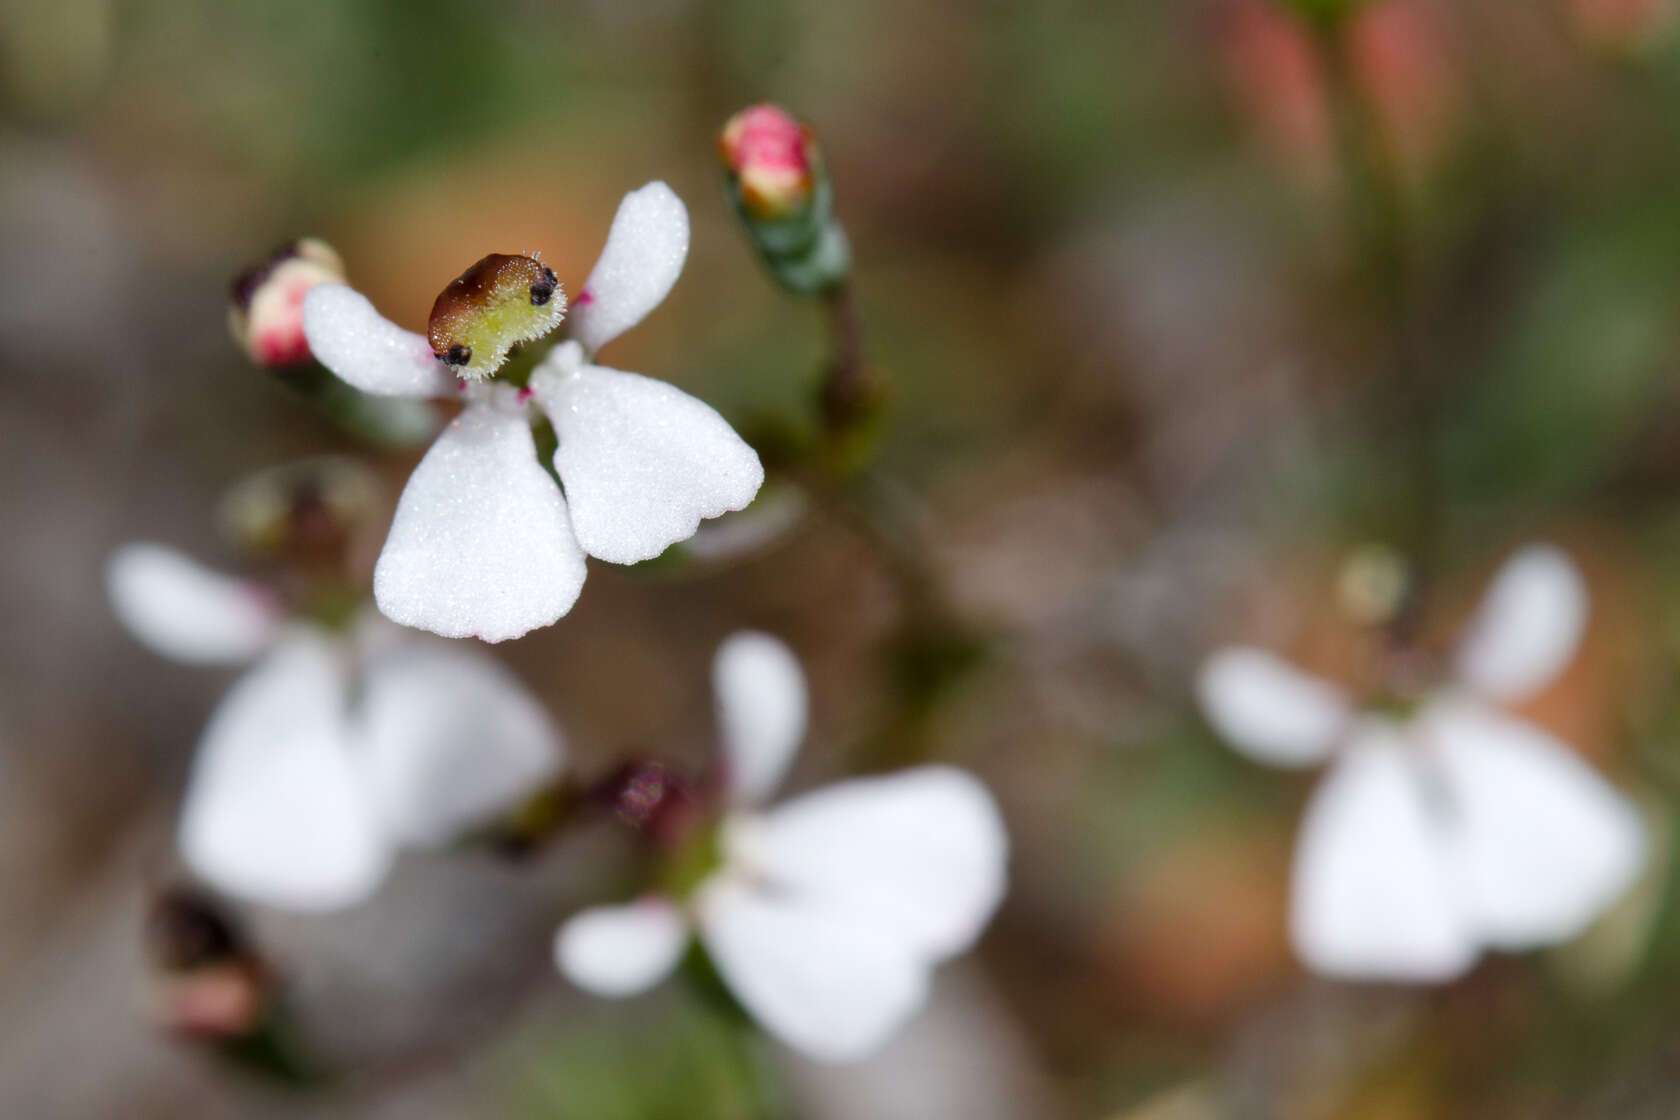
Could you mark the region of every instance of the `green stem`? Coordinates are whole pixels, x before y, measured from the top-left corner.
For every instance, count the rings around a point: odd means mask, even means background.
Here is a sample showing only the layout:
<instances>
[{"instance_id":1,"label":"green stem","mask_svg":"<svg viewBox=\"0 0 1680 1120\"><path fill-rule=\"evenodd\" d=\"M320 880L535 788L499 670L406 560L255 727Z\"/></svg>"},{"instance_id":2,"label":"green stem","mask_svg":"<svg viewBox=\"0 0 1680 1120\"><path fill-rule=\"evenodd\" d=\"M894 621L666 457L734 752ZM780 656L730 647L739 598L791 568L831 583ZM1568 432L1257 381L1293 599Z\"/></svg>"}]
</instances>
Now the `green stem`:
<instances>
[{"instance_id":1,"label":"green stem","mask_svg":"<svg viewBox=\"0 0 1680 1120\"><path fill-rule=\"evenodd\" d=\"M1398 645L1414 639L1440 544L1441 528L1432 410L1414 305L1409 230L1399 171L1394 154L1384 142L1382 125L1354 71L1347 23L1332 20L1314 27L1347 214L1358 260L1373 293L1375 314L1381 319L1386 337L1386 374L1372 418L1380 436L1398 435L1403 466L1394 475L1394 507L1401 512L1398 536L1413 565L1406 601L1390 625L1390 638Z\"/></svg>"}]
</instances>

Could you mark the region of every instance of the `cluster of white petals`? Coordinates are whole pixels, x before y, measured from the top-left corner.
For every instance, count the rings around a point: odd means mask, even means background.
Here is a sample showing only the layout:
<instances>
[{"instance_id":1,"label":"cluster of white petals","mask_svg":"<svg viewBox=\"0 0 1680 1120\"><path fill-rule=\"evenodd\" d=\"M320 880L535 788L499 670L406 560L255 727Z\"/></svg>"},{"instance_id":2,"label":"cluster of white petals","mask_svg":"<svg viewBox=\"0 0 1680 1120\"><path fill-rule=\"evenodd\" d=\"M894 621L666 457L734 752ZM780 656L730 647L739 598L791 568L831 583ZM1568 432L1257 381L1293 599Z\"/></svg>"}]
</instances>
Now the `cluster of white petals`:
<instances>
[{"instance_id":1,"label":"cluster of white petals","mask_svg":"<svg viewBox=\"0 0 1680 1120\"><path fill-rule=\"evenodd\" d=\"M942 765L841 782L768 809L759 807L783 776L806 730L806 689L798 662L783 643L762 633L736 633L719 648L713 668L731 806L721 828L722 863L684 900L651 894L627 905L595 907L573 916L557 934L557 965L574 982L602 996L627 996L655 984L674 968L695 930L725 982L746 1009L773 1035L810 1056L829 1061L857 1060L879 1046L924 1003L933 966L975 943L1004 893L1007 838L995 803L984 786L968 773Z\"/></svg>"},{"instance_id":2,"label":"cluster of white petals","mask_svg":"<svg viewBox=\"0 0 1680 1120\"><path fill-rule=\"evenodd\" d=\"M1311 797L1298 837L1293 871L1291 933L1297 952L1311 969L1331 976L1416 982L1444 982L1465 973L1486 949L1520 950L1558 943L1576 936L1633 884L1646 860L1645 832L1637 809L1562 741L1496 707L1534 696L1571 661L1585 626L1588 599L1583 579L1567 556L1550 546L1531 545L1506 560L1460 640L1453 663L1453 678L1404 719L1360 710L1342 687L1306 674L1270 653L1249 647L1220 650L1207 661L1198 680L1201 703L1211 723L1237 750L1268 765L1305 766L1330 761L1330 769Z\"/></svg>"},{"instance_id":3,"label":"cluster of white petals","mask_svg":"<svg viewBox=\"0 0 1680 1120\"><path fill-rule=\"evenodd\" d=\"M401 847L439 847L494 818L556 777L563 759L560 735L535 699L487 653L412 635L369 615L344 635L285 618L264 588L210 571L159 544L130 544L114 553L107 568L108 591L119 618L141 641L165 656L196 663L256 662L220 702L203 733L186 794L177 837L184 862L198 877L227 894L285 909L326 910L352 905L374 893Z\"/></svg>"},{"instance_id":4,"label":"cluster of white petals","mask_svg":"<svg viewBox=\"0 0 1680 1120\"><path fill-rule=\"evenodd\" d=\"M319 284L304 299L304 326L311 350L337 377L375 395L462 398L467 406L438 439L409 479L376 569L374 591L379 610L394 621L447 636L502 641L552 623L571 609L585 580L585 554L622 565L647 560L694 534L701 521L748 505L764 480L758 456L712 408L667 383L593 364L593 353L641 320L665 298L681 271L690 237L684 204L664 182L652 182L624 197L601 256L570 308L572 341L558 346L532 375L527 394L494 382L459 384L425 339L384 319L361 294L342 284ZM530 426L535 409L548 417L559 438L554 464L565 494L538 460Z\"/></svg>"}]
</instances>

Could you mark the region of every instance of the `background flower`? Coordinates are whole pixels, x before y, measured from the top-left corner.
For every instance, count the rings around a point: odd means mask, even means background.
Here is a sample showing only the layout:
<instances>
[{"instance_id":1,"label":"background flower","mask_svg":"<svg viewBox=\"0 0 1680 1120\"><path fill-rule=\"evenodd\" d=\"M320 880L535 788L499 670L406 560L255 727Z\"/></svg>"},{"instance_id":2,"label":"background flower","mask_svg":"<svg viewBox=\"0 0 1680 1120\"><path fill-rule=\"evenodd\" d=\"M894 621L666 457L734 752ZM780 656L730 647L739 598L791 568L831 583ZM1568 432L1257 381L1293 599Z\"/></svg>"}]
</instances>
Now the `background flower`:
<instances>
[{"instance_id":1,"label":"background flower","mask_svg":"<svg viewBox=\"0 0 1680 1120\"><path fill-rule=\"evenodd\" d=\"M949 767L926 767L892 775L838 783L764 811L758 806L778 783L805 732L805 683L791 651L769 635L746 632L730 636L716 654L713 673L724 754L726 813L717 827L718 863L684 898L650 894L626 905L594 907L570 918L555 940L558 966L574 982L606 997L633 994L659 981L675 967L693 927L735 998L776 1037L809 1055L832 1061L855 1060L878 1048L925 1002L931 967L973 945L1002 898L1007 840L993 799L973 776Z\"/></svg>"},{"instance_id":2,"label":"background flower","mask_svg":"<svg viewBox=\"0 0 1680 1120\"><path fill-rule=\"evenodd\" d=\"M361 902L375 891L401 846L437 848L490 821L556 778L563 758L561 738L540 706L506 670L480 651L407 636L376 619L365 618L341 636L309 622L287 622L263 589L208 571L157 544L134 544L114 553L107 573L113 606L134 635L164 655L191 662L237 662L261 658L219 704L205 729L188 783L179 829L180 855L196 876L231 895L284 908L324 911Z\"/></svg>"},{"instance_id":3,"label":"background flower","mask_svg":"<svg viewBox=\"0 0 1680 1120\"><path fill-rule=\"evenodd\" d=\"M1646 859L1645 831L1634 806L1603 782L1566 744L1488 704L1520 702L1546 686L1569 663L1585 626L1588 605L1583 580L1565 554L1546 546L1528 546L1501 567L1456 649L1453 681L1413 701L1415 710L1396 717L1379 709L1362 712L1344 691L1259 650L1235 648L1215 652L1199 676L1200 699L1210 719L1233 746L1268 764L1299 766L1331 761L1331 769L1307 806L1295 858L1291 926L1298 953L1317 972L1360 978L1436 981L1456 978L1474 963L1482 948L1527 949L1575 937L1631 886Z\"/></svg>"}]
</instances>

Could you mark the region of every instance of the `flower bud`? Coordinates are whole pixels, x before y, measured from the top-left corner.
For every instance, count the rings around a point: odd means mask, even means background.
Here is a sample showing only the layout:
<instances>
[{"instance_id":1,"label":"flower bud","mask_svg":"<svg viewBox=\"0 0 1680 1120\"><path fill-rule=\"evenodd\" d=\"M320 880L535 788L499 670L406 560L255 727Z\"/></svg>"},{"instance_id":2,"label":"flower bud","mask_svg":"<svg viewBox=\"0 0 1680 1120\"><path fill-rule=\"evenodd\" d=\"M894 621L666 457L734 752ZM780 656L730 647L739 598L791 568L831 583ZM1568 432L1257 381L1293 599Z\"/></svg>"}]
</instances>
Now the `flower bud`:
<instances>
[{"instance_id":1,"label":"flower bud","mask_svg":"<svg viewBox=\"0 0 1680 1120\"><path fill-rule=\"evenodd\" d=\"M457 376L478 381L495 375L517 344L537 340L559 326L566 313L567 299L553 272L534 257L490 253L452 281L436 299L430 315L427 335L435 356L449 365Z\"/></svg>"},{"instance_id":2,"label":"flower bud","mask_svg":"<svg viewBox=\"0 0 1680 1120\"><path fill-rule=\"evenodd\" d=\"M256 364L268 367L282 367L304 363L311 358L302 323L302 300L309 289L322 282L343 282L344 272L341 261L332 248L319 239L305 238L278 248L268 259L239 275L232 284L229 323L234 338Z\"/></svg>"},{"instance_id":3,"label":"flower bud","mask_svg":"<svg viewBox=\"0 0 1680 1120\"><path fill-rule=\"evenodd\" d=\"M727 122L719 137L719 152L738 190L743 209L757 219L784 219L811 203L814 184L813 165L819 157L811 130L775 105L764 103L740 111Z\"/></svg>"},{"instance_id":4,"label":"flower bud","mask_svg":"<svg viewBox=\"0 0 1680 1120\"><path fill-rule=\"evenodd\" d=\"M1403 556L1392 548L1378 544L1368 544L1357 548L1344 562L1337 577L1336 594L1338 604L1346 615L1361 626L1380 626L1389 623L1399 615L1411 590L1411 574Z\"/></svg>"},{"instance_id":5,"label":"flower bud","mask_svg":"<svg viewBox=\"0 0 1680 1120\"><path fill-rule=\"evenodd\" d=\"M740 111L726 123L719 136L719 152L725 168L727 190L745 230L777 282L790 291L810 295L828 291L846 279L850 265L849 243L833 214L833 190L812 130L778 107L763 103Z\"/></svg>"},{"instance_id":6,"label":"flower bud","mask_svg":"<svg viewBox=\"0 0 1680 1120\"><path fill-rule=\"evenodd\" d=\"M236 925L213 901L195 890L179 887L164 890L153 903L146 927L146 949L155 973L151 996L152 1015L157 1024L170 1032L195 1038L230 1039L248 1036L259 1028L267 1000L267 974Z\"/></svg>"},{"instance_id":7,"label":"flower bud","mask_svg":"<svg viewBox=\"0 0 1680 1120\"><path fill-rule=\"evenodd\" d=\"M370 471L353 460L332 455L267 468L242 480L227 492L219 508L219 521L226 535L248 552L263 557L311 555L336 551L370 524L380 508L380 490Z\"/></svg>"}]
</instances>

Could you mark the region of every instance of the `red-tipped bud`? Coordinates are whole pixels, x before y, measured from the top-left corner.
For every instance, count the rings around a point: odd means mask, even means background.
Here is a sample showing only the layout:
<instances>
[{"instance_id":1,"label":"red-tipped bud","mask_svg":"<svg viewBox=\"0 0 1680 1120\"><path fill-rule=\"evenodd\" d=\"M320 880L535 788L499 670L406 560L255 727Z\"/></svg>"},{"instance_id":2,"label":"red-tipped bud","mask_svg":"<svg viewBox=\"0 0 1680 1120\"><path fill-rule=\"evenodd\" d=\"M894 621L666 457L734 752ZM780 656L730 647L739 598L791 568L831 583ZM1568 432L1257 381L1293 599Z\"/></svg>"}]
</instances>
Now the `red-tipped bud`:
<instances>
[{"instance_id":1,"label":"red-tipped bud","mask_svg":"<svg viewBox=\"0 0 1680 1120\"><path fill-rule=\"evenodd\" d=\"M307 237L279 248L265 261L243 272L232 284L229 324L235 339L255 363L268 367L285 367L311 360L302 322L302 303L307 290L322 282L343 282L344 270L338 255L325 242Z\"/></svg>"},{"instance_id":2,"label":"red-tipped bud","mask_svg":"<svg viewBox=\"0 0 1680 1120\"><path fill-rule=\"evenodd\" d=\"M816 145L811 130L774 104L762 103L740 111L727 122L719 136L719 152L739 191L742 207L753 217L769 220L790 216L805 207L811 200L815 183Z\"/></svg>"},{"instance_id":3,"label":"red-tipped bud","mask_svg":"<svg viewBox=\"0 0 1680 1120\"><path fill-rule=\"evenodd\" d=\"M196 1038L234 1039L247 1036L257 1030L267 1002L268 980L265 968L252 952L237 925L211 899L184 887L166 890L154 902L146 930L147 949L154 971L150 1003L154 1022L173 1033Z\"/></svg>"}]
</instances>

